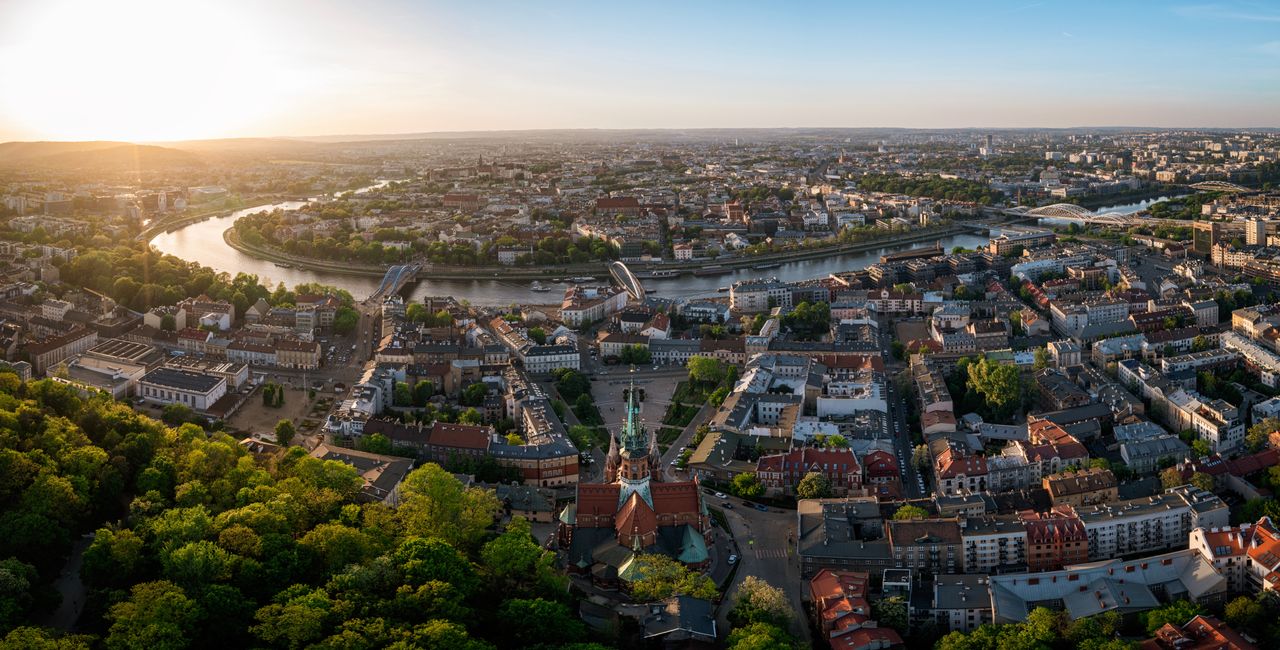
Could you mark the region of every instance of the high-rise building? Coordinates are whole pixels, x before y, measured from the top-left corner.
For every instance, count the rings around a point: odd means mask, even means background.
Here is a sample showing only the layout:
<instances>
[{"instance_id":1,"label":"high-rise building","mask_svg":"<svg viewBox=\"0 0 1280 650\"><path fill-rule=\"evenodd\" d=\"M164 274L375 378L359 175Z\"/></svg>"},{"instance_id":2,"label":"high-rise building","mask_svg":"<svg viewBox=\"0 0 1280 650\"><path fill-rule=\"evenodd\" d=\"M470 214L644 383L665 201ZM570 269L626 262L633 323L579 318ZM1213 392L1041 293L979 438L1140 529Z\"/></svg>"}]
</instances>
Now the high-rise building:
<instances>
[{"instance_id":1,"label":"high-rise building","mask_svg":"<svg viewBox=\"0 0 1280 650\"><path fill-rule=\"evenodd\" d=\"M1247 245L1254 246L1258 246L1265 245L1267 241L1267 231L1268 221L1264 219L1256 218L1245 220L1245 240Z\"/></svg>"},{"instance_id":2,"label":"high-rise building","mask_svg":"<svg viewBox=\"0 0 1280 650\"><path fill-rule=\"evenodd\" d=\"M1196 221L1193 226L1193 251L1199 254L1210 255L1214 244L1219 241L1221 230L1219 222L1200 221Z\"/></svg>"}]
</instances>

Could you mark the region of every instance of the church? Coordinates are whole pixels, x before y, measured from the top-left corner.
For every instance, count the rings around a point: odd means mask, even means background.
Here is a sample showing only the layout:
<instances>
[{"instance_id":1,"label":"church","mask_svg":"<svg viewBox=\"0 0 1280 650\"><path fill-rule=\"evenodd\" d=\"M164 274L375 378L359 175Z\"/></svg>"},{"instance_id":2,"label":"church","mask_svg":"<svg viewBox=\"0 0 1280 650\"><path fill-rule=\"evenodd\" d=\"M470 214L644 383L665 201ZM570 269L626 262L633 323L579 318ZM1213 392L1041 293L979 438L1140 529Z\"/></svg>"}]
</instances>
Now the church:
<instances>
[{"instance_id":1,"label":"church","mask_svg":"<svg viewBox=\"0 0 1280 650\"><path fill-rule=\"evenodd\" d=\"M610 446L605 465L604 476L608 484L578 484L576 502L566 507L560 515L557 537L560 549L567 555L568 571L582 575L590 574L597 584L608 586L627 581L636 554L653 553L666 555L694 569L705 569L708 563L707 545L711 536L710 519L697 481L664 482L656 436L639 425L639 407L634 386L629 390L624 426L618 435L610 434Z\"/></svg>"}]
</instances>

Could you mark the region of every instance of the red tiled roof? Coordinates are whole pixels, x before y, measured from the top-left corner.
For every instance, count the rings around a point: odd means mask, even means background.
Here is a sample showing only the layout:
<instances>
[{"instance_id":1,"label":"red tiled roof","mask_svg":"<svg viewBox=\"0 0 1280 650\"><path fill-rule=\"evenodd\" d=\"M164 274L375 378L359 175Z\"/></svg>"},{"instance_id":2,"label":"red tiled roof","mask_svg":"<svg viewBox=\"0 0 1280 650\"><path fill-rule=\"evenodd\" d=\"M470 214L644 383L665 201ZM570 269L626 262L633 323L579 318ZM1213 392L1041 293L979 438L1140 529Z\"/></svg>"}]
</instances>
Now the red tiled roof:
<instances>
[{"instance_id":1,"label":"red tiled roof","mask_svg":"<svg viewBox=\"0 0 1280 650\"><path fill-rule=\"evenodd\" d=\"M888 452L881 450L875 450L866 454L863 459L863 463L865 466L865 472L868 477L875 476L898 476L900 471L896 460L893 455Z\"/></svg>"},{"instance_id":2,"label":"red tiled roof","mask_svg":"<svg viewBox=\"0 0 1280 650\"><path fill-rule=\"evenodd\" d=\"M448 447L478 449L487 449L489 444L489 427L461 424L446 423L438 421L433 423L429 438L430 444Z\"/></svg>"},{"instance_id":3,"label":"red tiled roof","mask_svg":"<svg viewBox=\"0 0 1280 650\"><path fill-rule=\"evenodd\" d=\"M685 482L650 482L650 488L654 511L659 514L696 513L701 511L700 497L696 483L691 481Z\"/></svg>"},{"instance_id":4,"label":"red tiled roof","mask_svg":"<svg viewBox=\"0 0 1280 650\"><path fill-rule=\"evenodd\" d=\"M599 209L613 209L640 208L641 205L636 197L601 197L596 200L596 207Z\"/></svg>"},{"instance_id":5,"label":"red tiled roof","mask_svg":"<svg viewBox=\"0 0 1280 650\"><path fill-rule=\"evenodd\" d=\"M621 534L636 534L641 535L657 529L657 516L652 507L637 493L633 492L617 512L615 520L615 529Z\"/></svg>"}]
</instances>

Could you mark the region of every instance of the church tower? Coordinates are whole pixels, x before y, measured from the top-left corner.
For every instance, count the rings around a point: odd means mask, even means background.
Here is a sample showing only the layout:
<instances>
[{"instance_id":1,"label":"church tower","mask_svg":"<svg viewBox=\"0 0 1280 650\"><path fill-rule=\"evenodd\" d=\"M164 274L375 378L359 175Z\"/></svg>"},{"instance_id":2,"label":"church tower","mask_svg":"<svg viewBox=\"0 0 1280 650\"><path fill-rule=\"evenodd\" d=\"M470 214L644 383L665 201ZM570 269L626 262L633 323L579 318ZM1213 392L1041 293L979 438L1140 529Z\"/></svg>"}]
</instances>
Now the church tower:
<instances>
[{"instance_id":1,"label":"church tower","mask_svg":"<svg viewBox=\"0 0 1280 650\"><path fill-rule=\"evenodd\" d=\"M640 481L649 479L651 475L651 451L656 449L656 444L651 441L639 424L639 406L636 400L636 391L633 379L628 394L624 427L620 435L621 441L620 459L617 478L621 480Z\"/></svg>"}]
</instances>

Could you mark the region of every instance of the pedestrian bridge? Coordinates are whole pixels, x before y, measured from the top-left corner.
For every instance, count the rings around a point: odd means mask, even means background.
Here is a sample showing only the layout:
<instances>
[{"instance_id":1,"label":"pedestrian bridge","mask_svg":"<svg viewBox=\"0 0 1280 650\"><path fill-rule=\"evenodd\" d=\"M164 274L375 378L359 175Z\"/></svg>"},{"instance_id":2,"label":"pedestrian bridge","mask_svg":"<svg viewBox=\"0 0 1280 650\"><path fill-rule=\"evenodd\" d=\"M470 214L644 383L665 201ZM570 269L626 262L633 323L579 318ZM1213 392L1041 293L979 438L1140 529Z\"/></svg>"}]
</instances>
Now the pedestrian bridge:
<instances>
[{"instance_id":1,"label":"pedestrian bridge","mask_svg":"<svg viewBox=\"0 0 1280 650\"><path fill-rule=\"evenodd\" d=\"M645 299L645 291L640 281L624 263L619 261L614 261L609 263L608 268L613 280L619 284L635 301L642 301Z\"/></svg>"}]
</instances>

